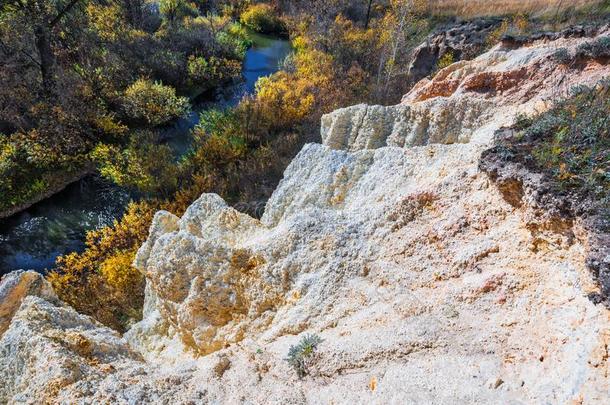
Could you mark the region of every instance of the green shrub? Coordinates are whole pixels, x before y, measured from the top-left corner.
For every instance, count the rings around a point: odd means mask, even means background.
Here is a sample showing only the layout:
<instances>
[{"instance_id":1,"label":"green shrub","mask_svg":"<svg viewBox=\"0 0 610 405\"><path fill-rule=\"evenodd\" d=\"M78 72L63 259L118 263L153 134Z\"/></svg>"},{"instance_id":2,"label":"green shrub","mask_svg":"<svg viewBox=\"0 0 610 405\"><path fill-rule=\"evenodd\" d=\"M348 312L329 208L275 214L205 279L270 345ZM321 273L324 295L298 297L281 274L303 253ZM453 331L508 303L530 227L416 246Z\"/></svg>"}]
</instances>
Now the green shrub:
<instances>
[{"instance_id":1,"label":"green shrub","mask_svg":"<svg viewBox=\"0 0 610 405\"><path fill-rule=\"evenodd\" d=\"M455 58L453 53L452 51L448 51L439 58L436 65L436 72L437 72L449 66L455 62Z\"/></svg>"},{"instance_id":2,"label":"green shrub","mask_svg":"<svg viewBox=\"0 0 610 405\"><path fill-rule=\"evenodd\" d=\"M440 70L449 66L455 62L455 58L453 53L452 51L448 51L441 57L437 63L437 68Z\"/></svg>"},{"instance_id":3,"label":"green shrub","mask_svg":"<svg viewBox=\"0 0 610 405\"><path fill-rule=\"evenodd\" d=\"M78 163L78 155L74 161L65 160L61 162L50 163L46 160L41 161L36 159L36 155L28 152L28 148L33 146L23 142L23 134L14 134L9 137L0 134L0 210L6 210L31 201L37 198L51 188L61 184L71 178L75 173L83 168L84 162Z\"/></svg>"},{"instance_id":4,"label":"green shrub","mask_svg":"<svg viewBox=\"0 0 610 405\"><path fill-rule=\"evenodd\" d=\"M219 110L213 109L201 112L199 124L193 130L193 148L191 152L182 162L183 170L201 174L208 174L212 172L222 173L233 168L239 161L245 157L249 150L244 131L234 110Z\"/></svg>"},{"instance_id":5,"label":"green shrub","mask_svg":"<svg viewBox=\"0 0 610 405\"><path fill-rule=\"evenodd\" d=\"M302 378L308 374L309 360L319 345L323 341L319 336L310 334L311 335L305 335L296 346L291 346L286 360L293 368L296 372L299 378Z\"/></svg>"},{"instance_id":6,"label":"green shrub","mask_svg":"<svg viewBox=\"0 0 610 405\"><path fill-rule=\"evenodd\" d=\"M250 6L241 16L240 20L245 26L257 32L264 33L285 33L285 27L282 21L277 17L274 8L267 4L261 3Z\"/></svg>"},{"instance_id":7,"label":"green shrub","mask_svg":"<svg viewBox=\"0 0 610 405\"><path fill-rule=\"evenodd\" d=\"M201 112L199 122L195 128L194 132L194 136L196 139L205 137L214 134L218 134L231 133L235 135L242 132L236 111L232 109L223 110L219 109L210 109Z\"/></svg>"},{"instance_id":8,"label":"green shrub","mask_svg":"<svg viewBox=\"0 0 610 405\"><path fill-rule=\"evenodd\" d=\"M549 174L561 190L573 192L602 202L609 199L610 181L610 93L610 81L603 81L596 88L580 87L575 89L571 97L558 103L549 111L533 118L519 120L518 127L522 132L518 138L520 142L511 148L514 155L525 155L539 169Z\"/></svg>"},{"instance_id":9,"label":"green shrub","mask_svg":"<svg viewBox=\"0 0 610 405\"><path fill-rule=\"evenodd\" d=\"M198 57L191 55L188 61L187 67L189 78L192 81L196 83L199 82L203 82L210 79L211 73L211 68L209 62L203 57Z\"/></svg>"},{"instance_id":10,"label":"green shrub","mask_svg":"<svg viewBox=\"0 0 610 405\"><path fill-rule=\"evenodd\" d=\"M569 52L566 48L560 48L556 50L552 56L553 60L560 64L565 65L569 64L572 60L572 58Z\"/></svg>"},{"instance_id":11,"label":"green shrub","mask_svg":"<svg viewBox=\"0 0 610 405\"><path fill-rule=\"evenodd\" d=\"M145 79L139 79L126 89L123 99L123 106L125 111L129 118L144 122L149 125L156 126L166 123L187 113L189 109L189 103L187 98L177 96L174 88L155 82Z\"/></svg>"},{"instance_id":12,"label":"green shrub","mask_svg":"<svg viewBox=\"0 0 610 405\"><path fill-rule=\"evenodd\" d=\"M159 0L159 13L163 16L164 20L170 24L173 24L177 22L187 16L195 16L199 13L194 3L188 2L184 0Z\"/></svg>"},{"instance_id":13,"label":"green shrub","mask_svg":"<svg viewBox=\"0 0 610 405\"><path fill-rule=\"evenodd\" d=\"M610 58L610 36L604 36L596 39L592 41L588 41L578 46L576 50L576 58L586 58L599 59Z\"/></svg>"},{"instance_id":14,"label":"green shrub","mask_svg":"<svg viewBox=\"0 0 610 405\"><path fill-rule=\"evenodd\" d=\"M249 37L247 32L244 26L238 23L232 23L225 29L219 32L216 37L217 42L236 57L240 59L244 58L248 48L252 46L252 41Z\"/></svg>"},{"instance_id":15,"label":"green shrub","mask_svg":"<svg viewBox=\"0 0 610 405\"><path fill-rule=\"evenodd\" d=\"M232 79L239 75L241 71L241 64L235 60L225 59L221 59L213 56L208 59L202 57L190 56L188 62L187 67L190 84L206 85L209 88L213 87L224 81Z\"/></svg>"},{"instance_id":16,"label":"green shrub","mask_svg":"<svg viewBox=\"0 0 610 405\"><path fill-rule=\"evenodd\" d=\"M156 135L149 132L135 132L131 137L129 145L125 148L116 145L100 144L93 150L92 156L98 165L100 174L106 178L121 186L133 189L149 195L168 195L177 189L178 171L171 148L166 145L158 144Z\"/></svg>"}]
</instances>

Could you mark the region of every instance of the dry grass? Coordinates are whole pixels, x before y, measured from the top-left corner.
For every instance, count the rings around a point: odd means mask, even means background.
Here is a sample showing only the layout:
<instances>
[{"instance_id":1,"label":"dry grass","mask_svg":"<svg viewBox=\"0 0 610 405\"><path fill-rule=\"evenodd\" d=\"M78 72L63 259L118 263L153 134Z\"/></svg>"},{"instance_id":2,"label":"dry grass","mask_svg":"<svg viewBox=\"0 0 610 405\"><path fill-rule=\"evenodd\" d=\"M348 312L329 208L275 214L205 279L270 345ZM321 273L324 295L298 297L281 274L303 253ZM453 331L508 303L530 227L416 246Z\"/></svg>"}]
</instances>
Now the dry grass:
<instances>
[{"instance_id":1,"label":"dry grass","mask_svg":"<svg viewBox=\"0 0 610 405\"><path fill-rule=\"evenodd\" d=\"M441 15L456 15L467 18L484 16L501 15L524 13L531 15L547 15L559 12L569 8L579 8L589 6L595 6L603 3L603 0L428 0L429 9L432 14Z\"/></svg>"}]
</instances>

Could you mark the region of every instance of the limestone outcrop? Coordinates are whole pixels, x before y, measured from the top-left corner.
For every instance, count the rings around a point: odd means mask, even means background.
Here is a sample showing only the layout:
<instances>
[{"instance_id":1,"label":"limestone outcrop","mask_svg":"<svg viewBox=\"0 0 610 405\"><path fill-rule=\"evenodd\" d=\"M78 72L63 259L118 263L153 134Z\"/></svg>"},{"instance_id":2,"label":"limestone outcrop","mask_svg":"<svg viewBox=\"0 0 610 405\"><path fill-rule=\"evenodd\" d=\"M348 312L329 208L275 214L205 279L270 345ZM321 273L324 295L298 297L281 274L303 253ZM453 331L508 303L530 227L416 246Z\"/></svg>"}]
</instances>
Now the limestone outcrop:
<instances>
[{"instance_id":1,"label":"limestone outcrop","mask_svg":"<svg viewBox=\"0 0 610 405\"><path fill-rule=\"evenodd\" d=\"M93 382L114 374L118 370L128 368L131 375L137 376L142 363L136 361L141 357L133 352L117 333L96 323L88 317L76 313L73 309L54 305L38 296L30 295L24 299L9 328L2 337L0 349L0 387L0 402L37 404L62 402L67 403L75 403L78 398L92 395L96 390L96 386ZM69 398L62 400L63 390L69 391ZM104 400L113 402L111 395Z\"/></svg>"},{"instance_id":2,"label":"limestone outcrop","mask_svg":"<svg viewBox=\"0 0 610 405\"><path fill-rule=\"evenodd\" d=\"M532 113L575 84L591 84L610 74L610 66L595 60L578 67L559 66L549 57L557 47L577 47L582 38L535 42L517 50L498 47L472 61L455 64L419 84L396 107L358 106L336 111L322 119L323 144L307 144L290 165L259 221L235 210L214 194L203 194L181 218L162 211L155 216L148 240L141 248L134 264L147 278L144 319L122 337L74 311L32 296L25 298L0 342L0 402L119 403L197 404L202 403L473 403L607 403L609 388L610 311L587 297L598 288L586 267L587 244L575 228L571 236L544 228L533 237L530 225L535 219L526 204L513 205L479 167L481 153L493 143L493 133L520 113ZM290 347L311 332L323 340L309 362L306 376L301 380L285 360Z\"/></svg>"},{"instance_id":3,"label":"limestone outcrop","mask_svg":"<svg viewBox=\"0 0 610 405\"><path fill-rule=\"evenodd\" d=\"M486 45L486 40L491 33L501 25L503 19L495 18L484 18L471 21L463 21L445 26L428 36L425 41L416 48L413 52L412 60L408 68L408 76L414 83L433 73L437 66L438 61L446 54L451 54L453 61L471 59L482 52Z\"/></svg>"},{"instance_id":4,"label":"limestone outcrop","mask_svg":"<svg viewBox=\"0 0 610 405\"><path fill-rule=\"evenodd\" d=\"M553 101L568 95L572 87L582 84L594 84L608 75L607 64L594 60L583 61L583 65L573 66L553 62L553 55L561 48L574 54L577 47L590 39L561 38L551 42L539 41L520 48L498 46L471 61L459 61L440 71L431 79L422 79L403 98L401 104L394 106L375 106L359 105L341 109L323 117L321 132L323 143L335 149L358 150L364 148L377 148L386 146L403 147L419 146L434 143L463 143L490 144L496 129L512 123L518 114L530 114L535 111L544 111ZM599 37L607 36L608 32L602 32Z\"/></svg>"},{"instance_id":5,"label":"limestone outcrop","mask_svg":"<svg viewBox=\"0 0 610 405\"><path fill-rule=\"evenodd\" d=\"M10 273L1 278L0 283L0 337L9 326L14 315L19 308L23 300L28 296L37 296L55 304L59 304L59 300L50 284L37 272L18 270Z\"/></svg>"}]
</instances>

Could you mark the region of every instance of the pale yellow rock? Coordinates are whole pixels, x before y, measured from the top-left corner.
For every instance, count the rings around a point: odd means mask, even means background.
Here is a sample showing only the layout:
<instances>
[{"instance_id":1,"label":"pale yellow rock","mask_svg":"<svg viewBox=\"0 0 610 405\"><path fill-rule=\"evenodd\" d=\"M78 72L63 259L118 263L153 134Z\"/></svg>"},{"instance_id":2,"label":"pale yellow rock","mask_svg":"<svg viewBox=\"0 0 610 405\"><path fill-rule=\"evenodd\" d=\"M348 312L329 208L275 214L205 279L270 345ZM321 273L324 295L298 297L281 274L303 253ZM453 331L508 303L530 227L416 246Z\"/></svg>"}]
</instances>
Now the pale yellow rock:
<instances>
[{"instance_id":1,"label":"pale yellow rock","mask_svg":"<svg viewBox=\"0 0 610 405\"><path fill-rule=\"evenodd\" d=\"M583 287L592 283L585 265L585 245L577 237L557 244L552 230L541 230L536 239L548 241L546 249L533 249L527 208L512 207L478 167L480 153L491 144L495 129L512 121L518 112L531 112L558 89L557 67L548 56L558 47L574 48L582 38L536 43L514 51L496 48L470 62L460 62L442 71L431 81L423 81L396 107L354 106L326 116L321 124L325 145L307 144L285 171L285 176L270 199L260 222L231 208L216 195L205 194L179 219L165 212L157 215L135 263L147 278L145 318L122 338L68 309L54 307L35 297L27 298L0 342L1 402L32 403L52 382L49 398L60 403L155 403L169 404L237 403L434 404L459 403L607 403L609 382L607 349L610 324L608 309L590 302ZM306 333L316 333L324 340L307 363L309 375L300 380L284 359L291 347ZM590 84L610 73L608 65L591 65L567 75L561 85ZM492 84L490 91L483 91L482 83Z\"/></svg>"},{"instance_id":2,"label":"pale yellow rock","mask_svg":"<svg viewBox=\"0 0 610 405\"><path fill-rule=\"evenodd\" d=\"M38 296L54 303L58 303L59 301L51 286L39 273L32 271L14 271L2 277L0 281L0 337L5 332L22 302L26 297L31 295Z\"/></svg>"}]
</instances>

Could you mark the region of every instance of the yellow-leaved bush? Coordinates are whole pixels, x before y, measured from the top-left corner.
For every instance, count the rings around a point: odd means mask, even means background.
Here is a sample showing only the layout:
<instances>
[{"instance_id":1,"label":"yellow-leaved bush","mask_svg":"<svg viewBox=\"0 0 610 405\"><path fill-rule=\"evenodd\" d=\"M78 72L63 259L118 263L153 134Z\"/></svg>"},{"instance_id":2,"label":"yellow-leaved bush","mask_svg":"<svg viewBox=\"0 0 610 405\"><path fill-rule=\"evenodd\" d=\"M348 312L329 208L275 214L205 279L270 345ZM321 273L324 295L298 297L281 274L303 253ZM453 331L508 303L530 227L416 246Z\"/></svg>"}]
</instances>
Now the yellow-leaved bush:
<instances>
[{"instance_id":1,"label":"yellow-leaved bush","mask_svg":"<svg viewBox=\"0 0 610 405\"><path fill-rule=\"evenodd\" d=\"M58 258L56 269L48 274L47 278L60 298L82 313L92 316L99 321L118 330L123 331L135 320L140 319L143 304L144 276L131 265L138 247L148 237L148 229L153 216L160 205L153 202L130 203L123 218L112 225L95 231L88 232L86 239L86 249L82 254L72 253Z\"/></svg>"},{"instance_id":2,"label":"yellow-leaved bush","mask_svg":"<svg viewBox=\"0 0 610 405\"><path fill-rule=\"evenodd\" d=\"M119 40L123 36L127 35L128 28L121 16L122 10L117 4L111 4L107 6L91 3L87 5L86 10L87 16L91 25L96 31L101 39L106 41L113 42Z\"/></svg>"},{"instance_id":3,"label":"yellow-leaved bush","mask_svg":"<svg viewBox=\"0 0 610 405\"><path fill-rule=\"evenodd\" d=\"M255 101L259 112L262 116L264 121L270 123L272 128L285 128L301 121L312 114L316 106L323 97L324 93L330 89L334 77L332 59L329 55L314 49L304 48L293 55L290 61L293 65L293 72L287 71L281 71L271 76L259 79L256 85L256 97Z\"/></svg>"},{"instance_id":4,"label":"yellow-leaved bush","mask_svg":"<svg viewBox=\"0 0 610 405\"><path fill-rule=\"evenodd\" d=\"M169 195L175 191L178 184L179 167L174 163L174 156L170 146L158 143L158 138L154 133L146 131L134 131L130 138L130 143L125 147L102 143L98 144L91 154L92 159L97 163L101 175L119 185L131 189L150 195Z\"/></svg>"},{"instance_id":5,"label":"yellow-leaved bush","mask_svg":"<svg viewBox=\"0 0 610 405\"><path fill-rule=\"evenodd\" d=\"M126 250L124 251L120 251L104 260L100 265L99 270L101 275L108 283L110 285L121 291L133 291L133 287L139 285L141 278L140 273L131 266L134 259L134 254L133 250Z\"/></svg>"},{"instance_id":6,"label":"yellow-leaved bush","mask_svg":"<svg viewBox=\"0 0 610 405\"><path fill-rule=\"evenodd\" d=\"M127 88L123 97L123 107L128 118L135 120L142 121L151 126L157 126L184 115L190 108L188 98L177 96L174 87L166 86L159 82L154 82L144 78L140 78Z\"/></svg>"},{"instance_id":7,"label":"yellow-leaved bush","mask_svg":"<svg viewBox=\"0 0 610 405\"><path fill-rule=\"evenodd\" d=\"M259 4L254 4L249 7L241 14L240 19L241 23L247 27L257 32L264 33L282 33L285 29L284 25L280 18L277 15L274 9L271 5L263 3L257 3Z\"/></svg>"}]
</instances>

